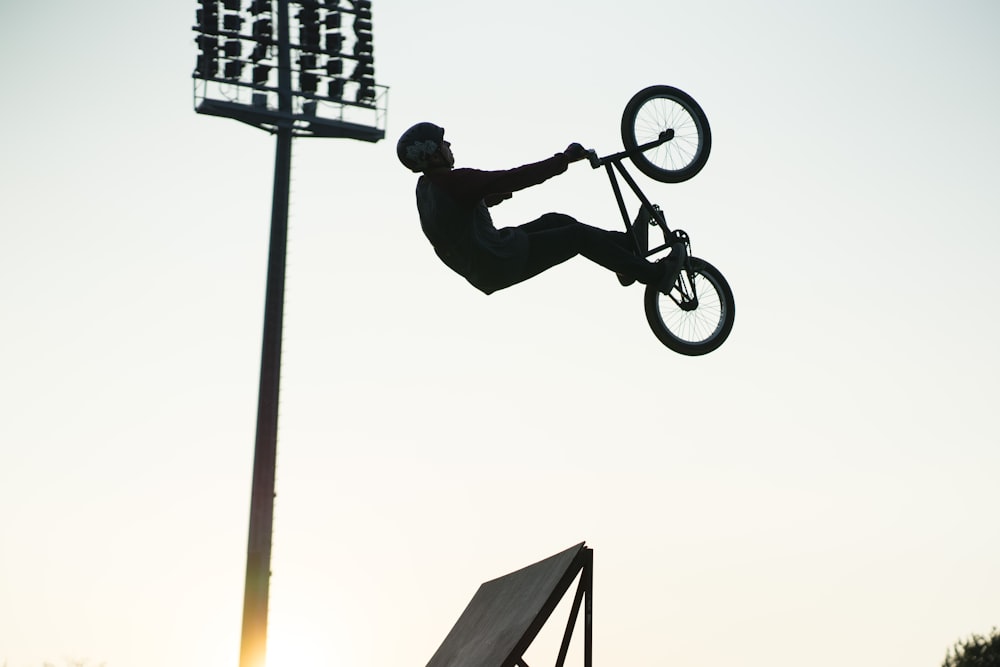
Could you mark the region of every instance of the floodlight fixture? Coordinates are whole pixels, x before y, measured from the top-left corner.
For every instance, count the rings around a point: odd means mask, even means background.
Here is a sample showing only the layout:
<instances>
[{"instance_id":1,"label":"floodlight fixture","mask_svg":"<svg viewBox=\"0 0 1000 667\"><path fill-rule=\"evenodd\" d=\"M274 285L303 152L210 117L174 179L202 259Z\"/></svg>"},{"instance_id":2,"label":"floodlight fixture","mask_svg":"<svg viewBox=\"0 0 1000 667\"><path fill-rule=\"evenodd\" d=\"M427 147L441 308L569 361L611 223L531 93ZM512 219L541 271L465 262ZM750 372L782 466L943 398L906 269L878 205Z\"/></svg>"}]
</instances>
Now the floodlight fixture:
<instances>
[{"instance_id":1,"label":"floodlight fixture","mask_svg":"<svg viewBox=\"0 0 1000 667\"><path fill-rule=\"evenodd\" d=\"M342 34L335 32L327 32L324 37L324 50L327 55L332 56L340 55L344 46L344 38Z\"/></svg>"},{"instance_id":2,"label":"floodlight fixture","mask_svg":"<svg viewBox=\"0 0 1000 667\"><path fill-rule=\"evenodd\" d=\"M305 93L315 93L318 86L319 78L317 75L306 72L301 72L299 75L299 81L301 89Z\"/></svg>"},{"instance_id":3,"label":"floodlight fixture","mask_svg":"<svg viewBox=\"0 0 1000 667\"><path fill-rule=\"evenodd\" d=\"M373 81L374 70L371 64L360 60L355 67L350 79L357 81L361 81L363 79L367 80L371 79Z\"/></svg>"},{"instance_id":4,"label":"floodlight fixture","mask_svg":"<svg viewBox=\"0 0 1000 667\"><path fill-rule=\"evenodd\" d=\"M224 76L228 79L238 79L242 73L244 63L240 61L229 61L225 63L224 70Z\"/></svg>"},{"instance_id":5,"label":"floodlight fixture","mask_svg":"<svg viewBox=\"0 0 1000 667\"><path fill-rule=\"evenodd\" d=\"M273 29L272 18L262 18L254 21L252 31L252 38L257 40L264 39L269 39L272 37Z\"/></svg>"}]
</instances>

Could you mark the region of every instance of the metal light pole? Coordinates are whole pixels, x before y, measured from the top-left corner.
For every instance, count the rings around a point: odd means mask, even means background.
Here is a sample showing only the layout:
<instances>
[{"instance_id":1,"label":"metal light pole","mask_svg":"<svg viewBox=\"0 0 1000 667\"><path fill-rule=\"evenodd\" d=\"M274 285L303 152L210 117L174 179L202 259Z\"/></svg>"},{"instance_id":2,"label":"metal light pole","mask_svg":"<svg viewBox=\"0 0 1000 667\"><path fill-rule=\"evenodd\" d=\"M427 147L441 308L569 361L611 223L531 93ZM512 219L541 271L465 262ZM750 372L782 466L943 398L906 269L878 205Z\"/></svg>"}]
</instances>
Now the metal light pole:
<instances>
[{"instance_id":1,"label":"metal light pole","mask_svg":"<svg viewBox=\"0 0 1000 667\"><path fill-rule=\"evenodd\" d=\"M265 663L274 500L284 294L292 136L291 124L281 119L277 126L271 221L257 418L248 539L240 656L240 667L264 667ZM278 11L278 109L285 114L291 110L290 69L288 65L289 28L286 2L281 2Z\"/></svg>"},{"instance_id":2,"label":"metal light pole","mask_svg":"<svg viewBox=\"0 0 1000 667\"><path fill-rule=\"evenodd\" d=\"M375 85L371 27L371 0L200 0L196 27L199 54L195 73L195 109L200 113L232 118L276 134L274 181L249 529L240 658L240 667L263 667L265 661L275 483L275 473L292 136L340 137L374 142L383 138L388 89ZM298 5L298 35L293 41L291 26L291 5ZM345 16L350 17L353 39L345 33ZM344 61L355 63L352 74L345 76ZM277 87L271 85L272 71L276 71ZM327 89L319 93L321 82Z\"/></svg>"}]
</instances>

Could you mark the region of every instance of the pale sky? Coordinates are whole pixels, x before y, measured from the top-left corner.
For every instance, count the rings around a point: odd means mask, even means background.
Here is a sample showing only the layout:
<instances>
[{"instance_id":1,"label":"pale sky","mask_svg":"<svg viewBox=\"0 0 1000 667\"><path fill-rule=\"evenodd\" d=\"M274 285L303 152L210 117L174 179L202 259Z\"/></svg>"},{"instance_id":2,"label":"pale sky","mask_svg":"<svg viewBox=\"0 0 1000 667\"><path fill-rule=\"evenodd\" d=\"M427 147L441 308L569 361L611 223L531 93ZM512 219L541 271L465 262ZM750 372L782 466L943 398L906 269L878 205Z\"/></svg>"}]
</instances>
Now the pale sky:
<instances>
[{"instance_id":1,"label":"pale sky","mask_svg":"<svg viewBox=\"0 0 1000 667\"><path fill-rule=\"evenodd\" d=\"M595 551L595 665L783 667L937 667L955 640L1000 625L1000 438L997 433L1000 177L1000 8L982 1L764 2L376 0L373 4L376 79L391 88L387 141L298 140L294 148L268 667L423 667L480 584L585 540ZM0 4L0 54L4 81L0 265L0 665L30 667L73 659L115 667L236 667L238 659L274 148L273 137L234 121L197 115L192 108L194 2L57 2ZM662 347L645 324L640 287L621 288L612 274L579 258L515 288L484 297L438 262L418 227L411 174L395 162L394 140L409 124L426 119L445 125L459 165L498 170L541 159L577 140L606 153L618 150L620 112L633 92L652 84L676 85L698 99L713 127L714 147L706 169L686 184L640 183L734 287L738 315L730 340L708 357L685 358ZM497 225L521 224L553 209L613 230L621 224L604 174L582 164L494 210ZM527 657L532 667L555 663L543 640Z\"/></svg>"}]
</instances>

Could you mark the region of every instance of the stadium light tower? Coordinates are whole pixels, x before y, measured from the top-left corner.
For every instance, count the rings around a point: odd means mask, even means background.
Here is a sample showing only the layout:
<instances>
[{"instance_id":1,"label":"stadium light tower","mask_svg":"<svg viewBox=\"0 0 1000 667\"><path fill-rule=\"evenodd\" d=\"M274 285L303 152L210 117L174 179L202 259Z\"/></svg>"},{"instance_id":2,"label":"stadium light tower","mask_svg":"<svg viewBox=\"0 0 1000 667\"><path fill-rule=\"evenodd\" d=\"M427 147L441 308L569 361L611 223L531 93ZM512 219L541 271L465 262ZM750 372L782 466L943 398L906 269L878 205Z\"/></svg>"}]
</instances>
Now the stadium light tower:
<instances>
[{"instance_id":1,"label":"stadium light tower","mask_svg":"<svg viewBox=\"0 0 1000 667\"><path fill-rule=\"evenodd\" d=\"M272 529L286 248L292 137L336 137L375 142L384 138L388 88L375 84L371 0L198 0L195 29L198 55L194 74L194 103L196 112L234 119L277 135L266 295L248 543L240 663L240 667L263 667L265 659Z\"/></svg>"}]
</instances>

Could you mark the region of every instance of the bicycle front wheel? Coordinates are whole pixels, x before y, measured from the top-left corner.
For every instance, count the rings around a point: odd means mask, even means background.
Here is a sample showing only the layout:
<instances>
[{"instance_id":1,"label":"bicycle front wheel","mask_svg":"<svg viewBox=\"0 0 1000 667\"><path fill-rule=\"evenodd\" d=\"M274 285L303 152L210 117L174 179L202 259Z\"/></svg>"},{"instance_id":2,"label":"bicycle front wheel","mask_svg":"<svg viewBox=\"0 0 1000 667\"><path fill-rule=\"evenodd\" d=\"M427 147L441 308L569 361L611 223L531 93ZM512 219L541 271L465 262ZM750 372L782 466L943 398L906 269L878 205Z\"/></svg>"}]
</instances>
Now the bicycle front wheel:
<instances>
[{"instance_id":1,"label":"bicycle front wheel","mask_svg":"<svg viewBox=\"0 0 1000 667\"><path fill-rule=\"evenodd\" d=\"M648 322L653 332L662 343L675 352L691 356L703 355L717 349L728 337L733 327L735 312L734 298L730 287L720 271L706 261L692 257L682 271L674 288L669 294L664 294L654 285L647 286L645 294L645 310Z\"/></svg>"},{"instance_id":2,"label":"bicycle front wheel","mask_svg":"<svg viewBox=\"0 0 1000 667\"><path fill-rule=\"evenodd\" d=\"M690 179L704 167L711 149L711 132L706 115L692 97L677 88L657 84L635 94L627 104L622 116L621 135L626 150L633 151L639 146L658 140L664 132L673 132L670 140L653 149L630 156L631 160L641 172L660 182L677 183Z\"/></svg>"}]
</instances>

